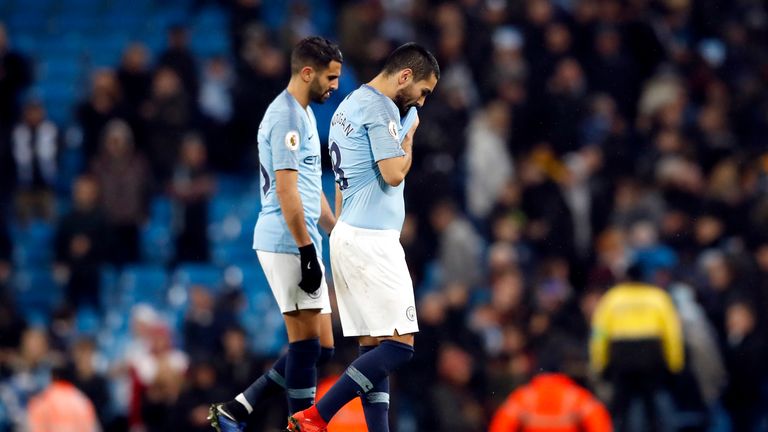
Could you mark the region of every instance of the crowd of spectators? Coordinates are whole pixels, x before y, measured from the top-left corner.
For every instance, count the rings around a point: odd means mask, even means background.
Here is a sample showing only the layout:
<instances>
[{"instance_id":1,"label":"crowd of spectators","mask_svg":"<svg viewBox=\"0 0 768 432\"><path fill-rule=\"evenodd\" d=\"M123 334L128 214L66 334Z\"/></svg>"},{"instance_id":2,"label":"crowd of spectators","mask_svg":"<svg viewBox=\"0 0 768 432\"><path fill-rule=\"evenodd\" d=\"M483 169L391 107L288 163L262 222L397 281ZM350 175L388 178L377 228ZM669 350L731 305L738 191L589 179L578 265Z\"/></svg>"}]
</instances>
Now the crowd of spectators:
<instances>
[{"instance_id":1,"label":"crowd of spectators","mask_svg":"<svg viewBox=\"0 0 768 432\"><path fill-rule=\"evenodd\" d=\"M204 287L193 289L183 327L184 347L151 307L137 306L132 315L132 339L121 362L105 365L97 344L72 332L73 308L98 304L98 270L105 262L120 266L140 260L140 234L152 197L168 196L179 210L171 223L177 249L173 263L209 260L207 205L221 173L240 175L245 183L257 179L254 136L262 112L287 81L287 53L298 38L320 32L340 42L348 82L367 82L392 48L412 39L431 47L441 65L442 78L422 109L406 191L407 215L401 238L416 286L420 327L414 360L398 374L392 396L397 431L486 431L493 414L511 392L544 369L563 372L611 405L611 387L590 369L589 347L591 316L603 293L621 280L631 262L640 266L642 278L669 292L682 325L686 361L681 372L661 377L669 391L659 403L676 414L668 417L670 430L768 431L768 210L768 6L751 0L425 0L328 2L335 23L309 2L288 2L280 32L263 25L259 0L221 2L231 13L232 52L206 60L193 57L183 25L168 29L168 49L153 58L140 42L126 47L120 65L93 72L88 95L74 109L74 125L54 124L46 119L46 106L24 93L34 78L29 64L0 25L0 246L0 425L24 421L26 403L47 384L52 365L71 362L74 383L92 400L107 430L206 430L206 403L236 395L270 360L247 349L249 337L233 323L227 298L216 298ZM67 286L67 303L44 329L27 325L9 296L13 262L8 226L42 219L56 226L54 267ZM82 171L71 188L71 200L56 189L57 161L66 130L79 130ZM265 408L250 431L280 425L282 412ZM340 365L353 350L339 350ZM63 213L57 201L71 203Z\"/></svg>"}]
</instances>

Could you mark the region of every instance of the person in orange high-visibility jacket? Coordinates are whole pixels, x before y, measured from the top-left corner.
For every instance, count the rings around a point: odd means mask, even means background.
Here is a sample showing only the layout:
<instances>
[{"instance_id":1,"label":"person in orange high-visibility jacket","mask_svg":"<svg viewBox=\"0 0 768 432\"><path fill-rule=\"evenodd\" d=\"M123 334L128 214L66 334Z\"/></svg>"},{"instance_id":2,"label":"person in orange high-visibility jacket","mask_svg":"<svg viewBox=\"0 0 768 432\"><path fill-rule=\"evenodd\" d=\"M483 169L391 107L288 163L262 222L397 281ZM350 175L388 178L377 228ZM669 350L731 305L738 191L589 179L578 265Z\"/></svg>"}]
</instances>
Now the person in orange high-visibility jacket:
<instances>
[{"instance_id":1,"label":"person in orange high-visibility jacket","mask_svg":"<svg viewBox=\"0 0 768 432\"><path fill-rule=\"evenodd\" d=\"M602 403L597 400L589 391L579 386L565 375L556 373L544 373L537 376L528 384L513 392L496 412L488 432L613 432L610 415Z\"/></svg>"},{"instance_id":2,"label":"person in orange high-visibility jacket","mask_svg":"<svg viewBox=\"0 0 768 432\"><path fill-rule=\"evenodd\" d=\"M368 431L361 399L358 397L348 403L336 414L328 425L327 432L366 432ZM339 376L331 376L324 379L318 383L316 399L319 400L332 386L338 380Z\"/></svg>"},{"instance_id":3,"label":"person in orange high-visibility jacket","mask_svg":"<svg viewBox=\"0 0 768 432\"><path fill-rule=\"evenodd\" d=\"M28 407L28 432L98 432L100 428L93 404L88 397L67 380L63 379L66 375L65 370L58 368L54 368L51 384L42 392L30 400Z\"/></svg>"}]
</instances>

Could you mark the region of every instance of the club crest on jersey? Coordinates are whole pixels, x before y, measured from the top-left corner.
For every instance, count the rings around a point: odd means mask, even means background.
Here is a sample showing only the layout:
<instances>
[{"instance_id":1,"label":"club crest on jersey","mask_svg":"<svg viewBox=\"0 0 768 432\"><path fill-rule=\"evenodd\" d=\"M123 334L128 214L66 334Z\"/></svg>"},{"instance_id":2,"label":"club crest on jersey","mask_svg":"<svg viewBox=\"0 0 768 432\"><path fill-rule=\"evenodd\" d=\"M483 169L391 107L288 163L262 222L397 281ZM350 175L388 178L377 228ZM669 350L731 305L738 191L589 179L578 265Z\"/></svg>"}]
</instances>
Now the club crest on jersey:
<instances>
[{"instance_id":1,"label":"club crest on jersey","mask_svg":"<svg viewBox=\"0 0 768 432\"><path fill-rule=\"evenodd\" d=\"M409 321L415 321L416 319L416 312L415 307L411 306L409 306L406 311L406 316Z\"/></svg>"},{"instance_id":2,"label":"club crest on jersey","mask_svg":"<svg viewBox=\"0 0 768 432\"><path fill-rule=\"evenodd\" d=\"M285 137L285 144L288 149L293 152L297 151L299 147L299 135L297 131L292 130L287 133Z\"/></svg>"},{"instance_id":3,"label":"club crest on jersey","mask_svg":"<svg viewBox=\"0 0 768 432\"><path fill-rule=\"evenodd\" d=\"M399 139L398 134L398 128L397 124L393 121L391 120L388 125L388 130L391 136L396 139Z\"/></svg>"}]
</instances>

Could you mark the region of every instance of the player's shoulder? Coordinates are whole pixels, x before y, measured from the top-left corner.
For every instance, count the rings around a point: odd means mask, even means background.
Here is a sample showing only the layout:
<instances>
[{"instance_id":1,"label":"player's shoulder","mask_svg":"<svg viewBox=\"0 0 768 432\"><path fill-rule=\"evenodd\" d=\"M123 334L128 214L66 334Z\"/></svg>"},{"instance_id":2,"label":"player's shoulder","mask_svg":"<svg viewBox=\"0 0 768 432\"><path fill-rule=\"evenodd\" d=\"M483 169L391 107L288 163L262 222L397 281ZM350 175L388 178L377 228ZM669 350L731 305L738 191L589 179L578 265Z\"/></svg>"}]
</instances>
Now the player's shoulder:
<instances>
[{"instance_id":1,"label":"player's shoulder","mask_svg":"<svg viewBox=\"0 0 768 432\"><path fill-rule=\"evenodd\" d=\"M375 117L379 117L383 114L390 116L398 116L397 107L391 99L370 86L365 85L360 87L359 92L359 100L358 102L361 108L361 112L366 116Z\"/></svg>"},{"instance_id":2,"label":"player's shoulder","mask_svg":"<svg viewBox=\"0 0 768 432\"><path fill-rule=\"evenodd\" d=\"M269 105L266 111L266 115L276 115L292 113L295 109L294 105L289 93L284 90L277 96L273 100Z\"/></svg>"},{"instance_id":3,"label":"player's shoulder","mask_svg":"<svg viewBox=\"0 0 768 432\"><path fill-rule=\"evenodd\" d=\"M265 113L262 121L262 125L270 128L281 125L287 127L295 128L301 125L302 121L306 116L301 113L299 107L292 101L290 96L286 91L277 96L268 107Z\"/></svg>"}]
</instances>

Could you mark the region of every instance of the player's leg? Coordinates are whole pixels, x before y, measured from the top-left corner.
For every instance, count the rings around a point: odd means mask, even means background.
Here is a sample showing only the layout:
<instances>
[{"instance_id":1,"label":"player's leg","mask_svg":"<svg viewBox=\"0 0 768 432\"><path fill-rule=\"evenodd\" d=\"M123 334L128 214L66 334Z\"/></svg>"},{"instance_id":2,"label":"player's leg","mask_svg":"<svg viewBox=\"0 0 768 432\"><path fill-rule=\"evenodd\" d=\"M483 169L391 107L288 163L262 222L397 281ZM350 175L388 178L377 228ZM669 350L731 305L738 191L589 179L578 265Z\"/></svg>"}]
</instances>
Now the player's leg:
<instances>
[{"instance_id":1,"label":"player's leg","mask_svg":"<svg viewBox=\"0 0 768 432\"><path fill-rule=\"evenodd\" d=\"M369 432L385 432L389 430L389 409L390 405L389 382L389 375L373 385L373 387L368 393L361 396L364 413ZM360 337L360 357L379 347L382 341L389 340L407 345L413 347L413 334L402 336L398 335L391 337L380 338L364 337Z\"/></svg>"},{"instance_id":2,"label":"player's leg","mask_svg":"<svg viewBox=\"0 0 768 432\"><path fill-rule=\"evenodd\" d=\"M258 257L272 291L284 317L290 345L287 352L281 356L269 370L244 391L228 402L212 406L211 421L218 431L242 430L223 427L219 428L215 423L228 423L226 418L218 422L221 413L238 423L244 423L254 408L264 400L282 392L290 385L295 385L294 389L315 388L315 383L303 388L303 371L293 375L299 382L288 383L288 371L309 369L304 360L327 361L333 353L333 339L330 320L330 307L327 285L323 279L320 293L310 296L297 288L300 277L300 259L292 254L280 254L258 251ZM309 406L314 398L314 392L308 401L303 396L300 391L287 394L290 408L291 395L300 396L299 406ZM304 352L310 351L309 357L303 354L296 357L299 362L293 362L288 366L292 352ZM309 377L316 376L316 370L313 363Z\"/></svg>"},{"instance_id":3,"label":"player's leg","mask_svg":"<svg viewBox=\"0 0 768 432\"><path fill-rule=\"evenodd\" d=\"M333 331L332 324L332 317L329 309L327 314L324 309L320 316L320 337L321 353L316 366L319 368L325 365L333 357L335 350Z\"/></svg>"},{"instance_id":4,"label":"player's leg","mask_svg":"<svg viewBox=\"0 0 768 432\"><path fill-rule=\"evenodd\" d=\"M307 408L313 404L315 398L317 377L317 369L316 364L320 357L321 352L320 341L320 309L312 309L285 313L284 317L289 343L285 368L285 381L289 412L294 413Z\"/></svg>"},{"instance_id":5,"label":"player's leg","mask_svg":"<svg viewBox=\"0 0 768 432\"><path fill-rule=\"evenodd\" d=\"M290 430L305 430L298 427L320 425L319 430L348 402L359 395L366 400L369 394L375 393L376 386L383 381L396 369L409 361L413 354L413 333L418 331L411 283L399 243L396 237L388 239L377 235L371 238L360 238L362 233L343 238L345 231L341 231L338 224L333 233L344 240L337 239L338 247L331 246L334 277L340 316L345 335L370 336L361 338L360 342L365 352L350 365L342 376L315 406L291 418ZM370 432L388 431L386 415L382 421L381 413L389 410L371 410L371 416L380 420L367 424ZM384 393L370 399L381 401L385 399ZM389 263L387 257L393 258Z\"/></svg>"}]
</instances>

